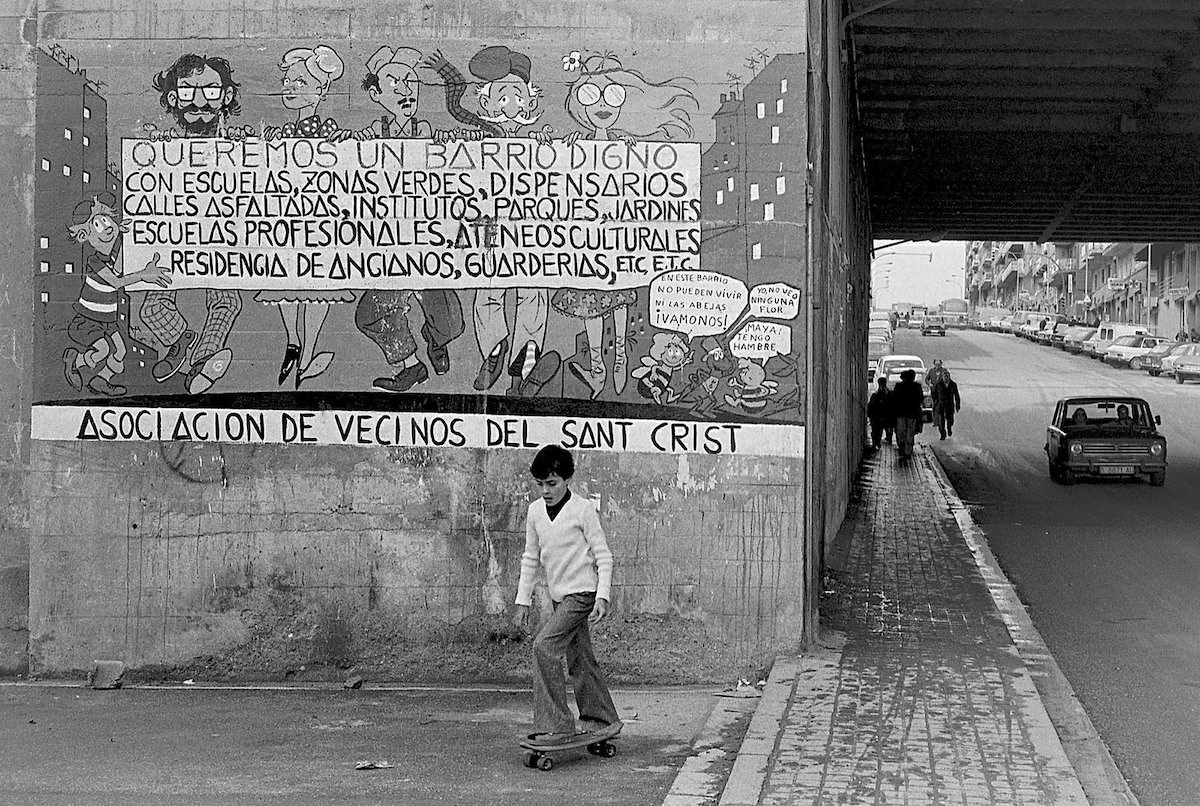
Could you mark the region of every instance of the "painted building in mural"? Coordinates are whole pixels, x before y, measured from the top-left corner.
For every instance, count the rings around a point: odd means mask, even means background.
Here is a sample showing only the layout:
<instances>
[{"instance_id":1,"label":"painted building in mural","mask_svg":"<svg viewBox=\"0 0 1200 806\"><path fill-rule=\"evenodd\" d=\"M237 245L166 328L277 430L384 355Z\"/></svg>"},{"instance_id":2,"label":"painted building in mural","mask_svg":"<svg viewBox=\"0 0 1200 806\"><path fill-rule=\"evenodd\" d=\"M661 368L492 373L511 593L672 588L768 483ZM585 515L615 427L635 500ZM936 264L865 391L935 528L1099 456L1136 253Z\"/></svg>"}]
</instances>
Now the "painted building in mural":
<instances>
[{"instance_id":1,"label":"painted building in mural","mask_svg":"<svg viewBox=\"0 0 1200 806\"><path fill-rule=\"evenodd\" d=\"M529 455L551 441L581 452L579 487L601 507L619 563L613 601L648 647L696 633L696 650L744 665L798 640L813 601L805 511L809 304L805 298L811 173L843 171L808 154L809 31L781 9L751 23L714 4L695 11L725 36L715 41L680 29L673 7L601 14L577 31L559 24L554 5L529 0L523 23L432 8L429 19L398 25L382 3L364 2L326 18L263 8L235 36L215 17L181 38L172 22L145 17L145 36L116 59L103 33L118 15L84 10L57 16L37 44L34 232L31 507L43 509L30 533L30 658L35 668L69 670L105 653L139 665L194 669L203 657L226 673L273 674L288 665L345 666L373 656L399 676L412 676L398 647L472 646L484 675L495 630L516 585Z\"/></svg>"}]
</instances>

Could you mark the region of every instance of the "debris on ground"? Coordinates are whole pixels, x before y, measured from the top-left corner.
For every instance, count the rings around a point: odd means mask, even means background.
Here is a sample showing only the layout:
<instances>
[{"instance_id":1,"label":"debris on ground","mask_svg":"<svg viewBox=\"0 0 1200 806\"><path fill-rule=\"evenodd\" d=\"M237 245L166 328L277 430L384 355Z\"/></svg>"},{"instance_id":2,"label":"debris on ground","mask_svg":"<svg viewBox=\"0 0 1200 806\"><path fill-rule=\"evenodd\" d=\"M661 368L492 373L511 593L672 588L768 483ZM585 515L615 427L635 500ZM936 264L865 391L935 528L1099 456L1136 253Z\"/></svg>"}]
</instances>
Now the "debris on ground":
<instances>
[{"instance_id":1,"label":"debris on ground","mask_svg":"<svg viewBox=\"0 0 1200 806\"><path fill-rule=\"evenodd\" d=\"M390 762L385 760L375 761L366 760L364 761L357 761L355 764L355 770L363 770L386 769L396 766Z\"/></svg>"},{"instance_id":2,"label":"debris on ground","mask_svg":"<svg viewBox=\"0 0 1200 806\"><path fill-rule=\"evenodd\" d=\"M739 679L735 686L726 688L721 691L716 693L715 696L741 698L756 698L762 696L762 688L765 684L765 681L760 681L759 684L753 684L747 679Z\"/></svg>"},{"instance_id":3,"label":"debris on ground","mask_svg":"<svg viewBox=\"0 0 1200 806\"><path fill-rule=\"evenodd\" d=\"M361 689L365 681L365 678L361 676L353 676L343 681L343 689L352 690L356 690Z\"/></svg>"}]
</instances>

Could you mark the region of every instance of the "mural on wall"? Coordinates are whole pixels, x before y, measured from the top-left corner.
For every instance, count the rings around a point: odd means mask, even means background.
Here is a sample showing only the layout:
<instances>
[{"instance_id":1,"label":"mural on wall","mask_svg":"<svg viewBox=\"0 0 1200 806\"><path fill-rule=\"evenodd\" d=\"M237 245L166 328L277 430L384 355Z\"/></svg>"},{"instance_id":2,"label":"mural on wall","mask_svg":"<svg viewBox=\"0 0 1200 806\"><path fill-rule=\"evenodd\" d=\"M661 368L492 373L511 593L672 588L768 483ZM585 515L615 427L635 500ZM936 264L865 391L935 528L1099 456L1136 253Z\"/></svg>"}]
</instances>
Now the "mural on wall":
<instances>
[{"instance_id":1,"label":"mural on wall","mask_svg":"<svg viewBox=\"0 0 1200 806\"><path fill-rule=\"evenodd\" d=\"M37 372L32 434L49 439L262 442L420 446L529 446L551 441L582 449L795 455L802 451L805 201L804 58L764 52L701 65L689 76L666 56L485 43L474 46L354 42L294 42L274 52L149 52L108 68L103 53L69 54L54 45L39 53L36 186Z\"/></svg>"}]
</instances>

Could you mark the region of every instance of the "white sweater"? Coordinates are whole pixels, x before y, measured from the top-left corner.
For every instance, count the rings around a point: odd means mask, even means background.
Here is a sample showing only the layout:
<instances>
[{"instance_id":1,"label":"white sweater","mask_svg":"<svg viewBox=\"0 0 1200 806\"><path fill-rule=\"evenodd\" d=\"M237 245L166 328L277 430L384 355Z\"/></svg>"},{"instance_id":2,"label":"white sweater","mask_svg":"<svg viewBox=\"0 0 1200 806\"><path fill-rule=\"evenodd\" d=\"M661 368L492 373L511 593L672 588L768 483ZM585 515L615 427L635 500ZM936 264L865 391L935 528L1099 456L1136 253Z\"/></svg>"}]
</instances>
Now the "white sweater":
<instances>
[{"instance_id":1,"label":"white sweater","mask_svg":"<svg viewBox=\"0 0 1200 806\"><path fill-rule=\"evenodd\" d=\"M560 602L568 595L575 593L596 592L597 598L609 599L613 565L613 557L608 545L597 513L591 500L573 494L551 522L543 500L535 500L528 508L526 527L526 544L521 563L521 573L515 602L519 605L531 604L535 574L540 566L545 568L550 595L553 601Z\"/></svg>"}]
</instances>

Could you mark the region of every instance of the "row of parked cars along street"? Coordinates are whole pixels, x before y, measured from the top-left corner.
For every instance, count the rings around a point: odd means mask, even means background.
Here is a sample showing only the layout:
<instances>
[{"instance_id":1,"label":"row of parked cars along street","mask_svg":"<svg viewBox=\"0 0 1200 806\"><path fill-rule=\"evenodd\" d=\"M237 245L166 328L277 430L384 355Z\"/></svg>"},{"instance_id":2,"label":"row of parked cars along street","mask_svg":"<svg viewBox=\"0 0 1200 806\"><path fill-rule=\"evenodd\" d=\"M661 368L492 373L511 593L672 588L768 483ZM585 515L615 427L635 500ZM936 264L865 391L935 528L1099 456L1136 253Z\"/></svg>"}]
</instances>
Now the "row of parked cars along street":
<instances>
[{"instance_id":1,"label":"row of parked cars along street","mask_svg":"<svg viewBox=\"0 0 1200 806\"><path fill-rule=\"evenodd\" d=\"M1180 341L1152 334L1146 325L1108 322L1095 326L1073 323L1065 317L1041 312L1018 311L1010 316L979 321L978 329L1009 333L1031 341L1100 360L1117 367L1145 371L1152 376L1173 377L1178 384L1200 380L1200 343Z\"/></svg>"}]
</instances>

